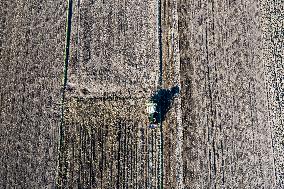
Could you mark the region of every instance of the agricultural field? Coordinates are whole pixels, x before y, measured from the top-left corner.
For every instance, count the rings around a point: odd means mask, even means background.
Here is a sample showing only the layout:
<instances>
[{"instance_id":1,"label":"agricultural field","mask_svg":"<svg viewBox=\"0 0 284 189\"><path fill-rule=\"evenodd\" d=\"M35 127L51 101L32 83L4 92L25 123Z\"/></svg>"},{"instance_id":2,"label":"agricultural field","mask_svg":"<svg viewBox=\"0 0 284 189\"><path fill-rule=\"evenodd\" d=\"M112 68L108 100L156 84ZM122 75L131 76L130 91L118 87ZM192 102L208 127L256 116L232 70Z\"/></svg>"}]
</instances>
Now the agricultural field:
<instances>
[{"instance_id":1,"label":"agricultural field","mask_svg":"<svg viewBox=\"0 0 284 189\"><path fill-rule=\"evenodd\" d=\"M13 1L1 0L0 19L0 111L0 188L96 188L100 189L127 188L185 188L284 188L284 113L283 6L283 0L246 0L122 0L75 0L59 1L19 0ZM151 120L146 106L150 101L156 103L157 128L149 128Z\"/></svg>"}]
</instances>

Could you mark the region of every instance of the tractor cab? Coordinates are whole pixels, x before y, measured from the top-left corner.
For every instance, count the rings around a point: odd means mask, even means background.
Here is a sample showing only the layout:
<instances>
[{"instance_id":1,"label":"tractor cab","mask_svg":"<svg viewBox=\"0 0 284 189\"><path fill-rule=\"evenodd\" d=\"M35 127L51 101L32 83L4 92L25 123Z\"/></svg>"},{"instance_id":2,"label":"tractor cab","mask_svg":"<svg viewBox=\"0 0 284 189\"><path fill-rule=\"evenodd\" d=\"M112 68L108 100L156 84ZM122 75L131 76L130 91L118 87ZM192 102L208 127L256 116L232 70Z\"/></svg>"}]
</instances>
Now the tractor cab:
<instances>
[{"instance_id":1,"label":"tractor cab","mask_svg":"<svg viewBox=\"0 0 284 189\"><path fill-rule=\"evenodd\" d=\"M159 125L159 114L157 110L156 111L157 104L151 101L150 102L146 104L147 108L148 117L149 121L149 126L147 127L152 128L157 128Z\"/></svg>"}]
</instances>

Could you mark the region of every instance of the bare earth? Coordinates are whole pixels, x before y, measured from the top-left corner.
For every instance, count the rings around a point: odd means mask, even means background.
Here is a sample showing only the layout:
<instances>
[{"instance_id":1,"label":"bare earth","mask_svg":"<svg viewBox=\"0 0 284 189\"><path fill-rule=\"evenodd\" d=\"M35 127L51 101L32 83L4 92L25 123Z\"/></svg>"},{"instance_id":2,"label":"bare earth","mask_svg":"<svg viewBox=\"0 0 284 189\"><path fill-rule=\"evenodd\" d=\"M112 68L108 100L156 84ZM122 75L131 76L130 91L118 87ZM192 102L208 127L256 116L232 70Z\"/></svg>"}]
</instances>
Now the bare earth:
<instances>
[{"instance_id":1,"label":"bare earth","mask_svg":"<svg viewBox=\"0 0 284 189\"><path fill-rule=\"evenodd\" d=\"M226 0L134 0L77 0L69 1L69 8L66 1L15 1L1 0L0 22L0 188L201 188L284 188L284 113L283 12L283 0L264 0L258 1ZM162 94L159 98L162 105L162 128L149 129L145 103L156 94ZM67 42L70 46L70 51L68 64L63 64L66 57L65 49ZM68 39L67 25L71 26L70 41ZM68 10L73 12L68 23ZM177 87L181 92L172 93ZM161 34L159 28L159 17L161 21ZM162 37L159 45L159 33ZM159 13L159 2L162 9Z\"/></svg>"}]
</instances>

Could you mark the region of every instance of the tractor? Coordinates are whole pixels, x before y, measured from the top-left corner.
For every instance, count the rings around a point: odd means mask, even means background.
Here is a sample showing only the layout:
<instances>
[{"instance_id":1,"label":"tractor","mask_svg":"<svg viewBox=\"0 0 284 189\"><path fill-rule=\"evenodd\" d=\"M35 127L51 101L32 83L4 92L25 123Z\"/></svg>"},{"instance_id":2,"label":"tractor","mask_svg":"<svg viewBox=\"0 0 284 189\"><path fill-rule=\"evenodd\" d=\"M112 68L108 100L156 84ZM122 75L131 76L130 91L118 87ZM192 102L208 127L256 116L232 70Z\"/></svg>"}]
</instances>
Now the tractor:
<instances>
[{"instance_id":1,"label":"tractor","mask_svg":"<svg viewBox=\"0 0 284 189\"><path fill-rule=\"evenodd\" d=\"M149 121L149 125L148 127L152 129L159 127L160 123L159 122L160 118L159 120L159 112L155 109L157 109L157 104L151 101L147 102L149 103L146 103L148 116Z\"/></svg>"}]
</instances>

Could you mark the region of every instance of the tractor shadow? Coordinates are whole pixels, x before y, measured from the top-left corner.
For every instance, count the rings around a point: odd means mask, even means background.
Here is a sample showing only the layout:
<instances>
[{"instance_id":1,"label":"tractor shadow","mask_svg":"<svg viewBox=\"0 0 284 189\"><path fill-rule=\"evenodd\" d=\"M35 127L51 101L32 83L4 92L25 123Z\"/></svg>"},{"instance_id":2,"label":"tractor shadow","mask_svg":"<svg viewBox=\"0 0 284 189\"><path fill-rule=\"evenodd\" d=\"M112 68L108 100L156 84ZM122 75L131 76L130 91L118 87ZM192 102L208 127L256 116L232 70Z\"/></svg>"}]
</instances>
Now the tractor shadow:
<instances>
[{"instance_id":1,"label":"tractor shadow","mask_svg":"<svg viewBox=\"0 0 284 189\"><path fill-rule=\"evenodd\" d=\"M167 112L171 109L174 99L179 94L180 90L178 86L175 86L169 89L159 89L159 90L155 92L151 98L151 101L157 104L156 108L159 113L160 111L160 118L159 122L161 122L161 123L165 120Z\"/></svg>"}]
</instances>

